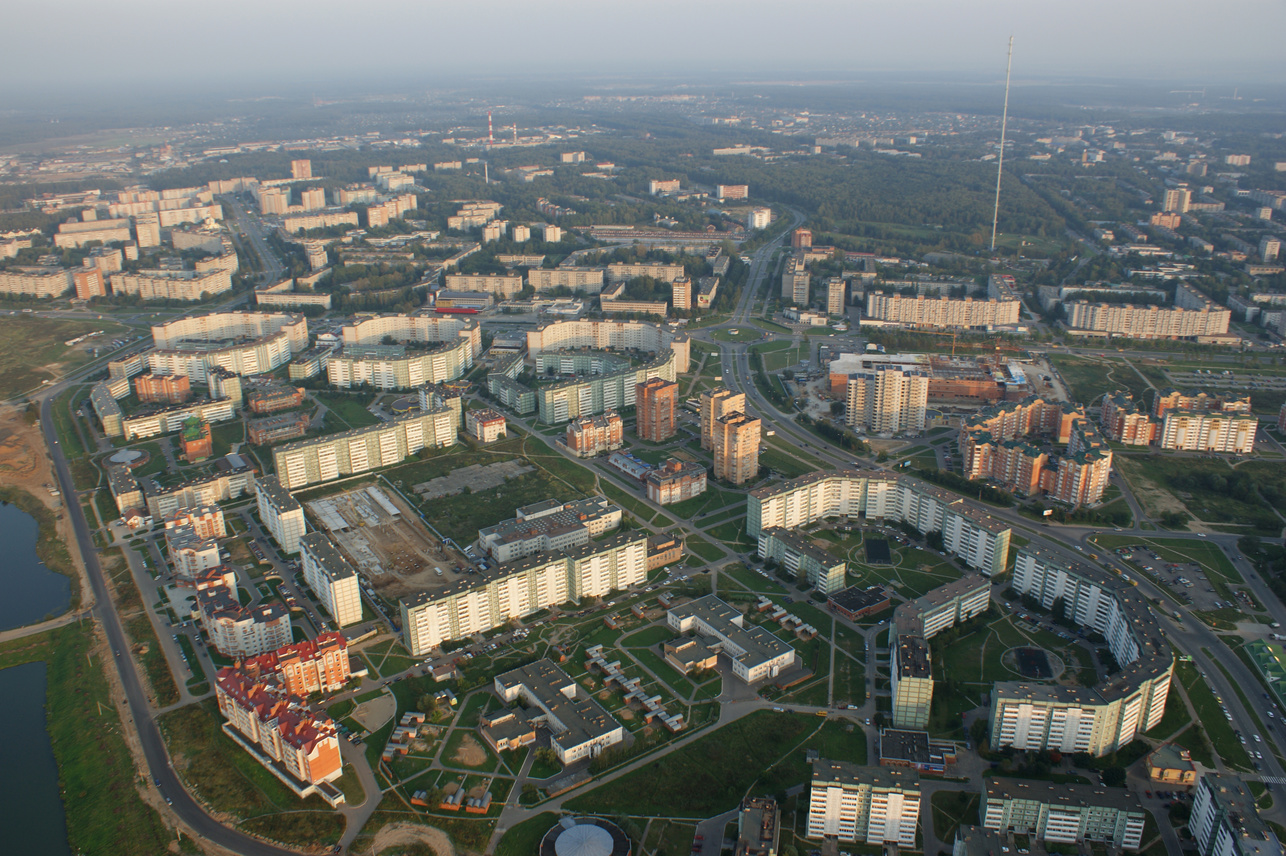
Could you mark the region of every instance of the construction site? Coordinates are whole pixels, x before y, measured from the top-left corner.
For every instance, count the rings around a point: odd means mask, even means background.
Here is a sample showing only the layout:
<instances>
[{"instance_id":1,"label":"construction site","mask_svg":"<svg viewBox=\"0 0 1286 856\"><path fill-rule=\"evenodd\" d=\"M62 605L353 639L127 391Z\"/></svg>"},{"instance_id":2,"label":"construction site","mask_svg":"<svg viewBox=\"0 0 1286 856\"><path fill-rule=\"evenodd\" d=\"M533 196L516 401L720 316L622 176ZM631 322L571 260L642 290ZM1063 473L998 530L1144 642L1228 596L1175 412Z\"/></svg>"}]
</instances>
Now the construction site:
<instances>
[{"instance_id":1,"label":"construction site","mask_svg":"<svg viewBox=\"0 0 1286 856\"><path fill-rule=\"evenodd\" d=\"M935 404L987 405L1006 401L1019 401L1032 394L1040 392L1040 376L1030 374L1030 362L1010 357L990 356L948 356L943 354L913 353L890 354L870 352L866 353L842 353L829 355L828 385L832 397L845 400L847 379L850 374L873 372L885 367L928 375L928 403Z\"/></svg>"},{"instance_id":2,"label":"construction site","mask_svg":"<svg viewBox=\"0 0 1286 856\"><path fill-rule=\"evenodd\" d=\"M305 502L314 528L322 530L334 541L346 558L380 595L393 599L419 592L442 588L474 570L472 562L454 548L442 543L425 525L419 514L394 491L371 483L343 492Z\"/></svg>"}]
</instances>

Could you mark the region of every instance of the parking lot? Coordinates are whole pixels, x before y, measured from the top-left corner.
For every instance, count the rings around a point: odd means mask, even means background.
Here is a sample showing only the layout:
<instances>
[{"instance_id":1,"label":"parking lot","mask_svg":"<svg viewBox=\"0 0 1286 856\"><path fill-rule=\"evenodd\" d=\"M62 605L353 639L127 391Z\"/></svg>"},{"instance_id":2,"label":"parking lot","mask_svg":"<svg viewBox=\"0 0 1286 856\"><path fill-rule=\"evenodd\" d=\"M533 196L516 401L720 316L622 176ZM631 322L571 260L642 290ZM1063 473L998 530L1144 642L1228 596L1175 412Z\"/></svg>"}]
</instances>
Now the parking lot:
<instances>
[{"instance_id":1,"label":"parking lot","mask_svg":"<svg viewBox=\"0 0 1286 856\"><path fill-rule=\"evenodd\" d=\"M1144 545L1131 545L1119 548L1115 551L1120 558L1140 568L1153 578L1164 584L1181 600L1198 610L1208 611L1231 605L1221 600L1210 583L1200 565L1193 563L1173 563L1165 560Z\"/></svg>"}]
</instances>

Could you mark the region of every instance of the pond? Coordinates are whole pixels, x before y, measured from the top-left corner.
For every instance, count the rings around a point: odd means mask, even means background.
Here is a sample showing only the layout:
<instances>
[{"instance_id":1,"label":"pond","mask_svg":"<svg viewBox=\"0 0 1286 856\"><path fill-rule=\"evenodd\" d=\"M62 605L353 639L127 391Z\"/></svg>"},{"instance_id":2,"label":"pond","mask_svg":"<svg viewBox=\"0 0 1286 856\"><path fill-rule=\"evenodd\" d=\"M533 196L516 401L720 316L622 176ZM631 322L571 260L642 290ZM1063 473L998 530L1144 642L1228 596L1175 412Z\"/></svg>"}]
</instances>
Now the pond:
<instances>
[{"instance_id":1,"label":"pond","mask_svg":"<svg viewBox=\"0 0 1286 856\"><path fill-rule=\"evenodd\" d=\"M7 630L33 623L64 613L70 604L70 579L47 568L36 555L38 532L37 522L33 517L12 504L0 504L0 550L5 558L0 564L0 590L6 591L6 596L0 599L0 630Z\"/></svg>"},{"instance_id":2,"label":"pond","mask_svg":"<svg viewBox=\"0 0 1286 856\"><path fill-rule=\"evenodd\" d=\"M7 771L0 779L0 803L5 809L0 814L0 836L5 852L70 856L64 807L60 797L57 768L46 726L46 663L34 662L0 670L0 697L7 700L0 708L0 733L6 736L0 743L0 770Z\"/></svg>"}]
</instances>

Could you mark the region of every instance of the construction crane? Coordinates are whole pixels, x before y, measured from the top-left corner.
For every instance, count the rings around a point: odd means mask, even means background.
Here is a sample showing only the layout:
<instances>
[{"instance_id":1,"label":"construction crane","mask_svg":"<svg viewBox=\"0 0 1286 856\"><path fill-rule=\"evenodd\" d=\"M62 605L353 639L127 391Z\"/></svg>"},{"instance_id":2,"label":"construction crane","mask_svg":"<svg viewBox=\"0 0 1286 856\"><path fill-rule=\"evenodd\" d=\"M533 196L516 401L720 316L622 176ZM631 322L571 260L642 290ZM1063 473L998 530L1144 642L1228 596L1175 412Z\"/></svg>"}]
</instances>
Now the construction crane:
<instances>
[{"instance_id":1,"label":"construction crane","mask_svg":"<svg viewBox=\"0 0 1286 856\"><path fill-rule=\"evenodd\" d=\"M950 336L952 340L952 345L951 354L953 358L956 354L956 346L958 333L954 330L950 332L919 329L914 332L930 335L939 336Z\"/></svg>"}]
</instances>

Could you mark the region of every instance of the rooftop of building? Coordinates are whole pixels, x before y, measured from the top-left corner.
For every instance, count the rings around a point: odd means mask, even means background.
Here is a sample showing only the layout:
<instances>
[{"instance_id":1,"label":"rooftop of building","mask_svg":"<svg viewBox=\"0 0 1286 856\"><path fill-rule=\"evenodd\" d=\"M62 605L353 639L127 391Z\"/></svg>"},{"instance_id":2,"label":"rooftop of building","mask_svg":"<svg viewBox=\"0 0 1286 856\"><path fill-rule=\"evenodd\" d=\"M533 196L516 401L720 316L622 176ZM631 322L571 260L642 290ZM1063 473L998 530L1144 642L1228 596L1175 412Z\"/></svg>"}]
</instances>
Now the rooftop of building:
<instances>
[{"instance_id":1,"label":"rooftop of building","mask_svg":"<svg viewBox=\"0 0 1286 856\"><path fill-rule=\"evenodd\" d=\"M956 748L954 743L932 739L927 731L884 728L879 733L879 756L882 761L886 759L917 764L928 764L936 753L939 759L944 752L954 752Z\"/></svg>"},{"instance_id":2,"label":"rooftop of building","mask_svg":"<svg viewBox=\"0 0 1286 856\"><path fill-rule=\"evenodd\" d=\"M1276 856L1282 852L1281 844L1259 815L1254 794L1240 777L1226 774L1206 773L1201 777L1202 785L1210 791L1213 799L1223 811L1241 847L1241 856Z\"/></svg>"},{"instance_id":3,"label":"rooftop of building","mask_svg":"<svg viewBox=\"0 0 1286 856\"><path fill-rule=\"evenodd\" d=\"M449 409L444 406L436 406L429 409L400 415L396 414L386 421L367 426L352 429L307 440L303 440L275 447L272 451L274 455L295 450L375 433L395 427L399 424L419 419L425 416L448 412Z\"/></svg>"},{"instance_id":4,"label":"rooftop of building","mask_svg":"<svg viewBox=\"0 0 1286 856\"><path fill-rule=\"evenodd\" d=\"M351 565L347 562L334 544L324 533L313 531L301 536L300 543L317 561L321 568L331 580L347 579L354 576L355 572Z\"/></svg>"},{"instance_id":5,"label":"rooftop of building","mask_svg":"<svg viewBox=\"0 0 1286 856\"><path fill-rule=\"evenodd\" d=\"M744 621L743 614L711 593L668 611L681 619L692 616L702 621L745 652L739 659L749 664L773 660L792 650L791 646L776 636L755 625L743 626L737 622Z\"/></svg>"},{"instance_id":6,"label":"rooftop of building","mask_svg":"<svg viewBox=\"0 0 1286 856\"><path fill-rule=\"evenodd\" d=\"M600 738L621 727L620 723L579 687L571 677L549 659L542 659L501 674L495 679L499 685L509 689L520 685L568 729L554 738L562 745L577 746L594 739ZM570 687L577 692L576 698L568 698L563 692Z\"/></svg>"},{"instance_id":7,"label":"rooftop of building","mask_svg":"<svg viewBox=\"0 0 1286 856\"><path fill-rule=\"evenodd\" d=\"M1026 800L1048 805L1070 808L1097 806L1111 806L1123 811L1143 813L1144 809L1137 796L1127 788L1112 788L1090 785L1059 783L1024 779L990 778L985 781L986 800Z\"/></svg>"},{"instance_id":8,"label":"rooftop of building","mask_svg":"<svg viewBox=\"0 0 1286 856\"><path fill-rule=\"evenodd\" d=\"M519 542L539 536L558 537L583 528L592 521L622 512L620 507L611 503L604 497L599 496L564 503L554 498L519 508L516 517L479 530L479 539L485 541L494 540L501 544Z\"/></svg>"},{"instance_id":9,"label":"rooftop of building","mask_svg":"<svg viewBox=\"0 0 1286 856\"><path fill-rule=\"evenodd\" d=\"M873 766L861 766L847 762L821 759L813 762L812 779L814 785L831 783L859 785L867 785L880 789L918 792L920 788L920 777L915 771L907 769L895 769Z\"/></svg>"},{"instance_id":10,"label":"rooftop of building","mask_svg":"<svg viewBox=\"0 0 1286 856\"><path fill-rule=\"evenodd\" d=\"M767 536L779 541L791 549L811 559L828 568L843 564L843 560L837 559L826 550L813 543L812 539L797 531L778 527L768 527L761 532L761 537Z\"/></svg>"},{"instance_id":11,"label":"rooftop of building","mask_svg":"<svg viewBox=\"0 0 1286 856\"><path fill-rule=\"evenodd\" d=\"M857 586L852 586L830 595L828 599L837 607L850 612L856 612L889 601L889 595L884 586L876 584L865 588Z\"/></svg>"},{"instance_id":12,"label":"rooftop of building","mask_svg":"<svg viewBox=\"0 0 1286 856\"><path fill-rule=\"evenodd\" d=\"M910 678L927 679L931 677L929 647L925 639L918 635L919 627L907 627L904 634L903 627L897 626L898 633L895 643L896 647L898 672L898 678Z\"/></svg>"}]
</instances>

